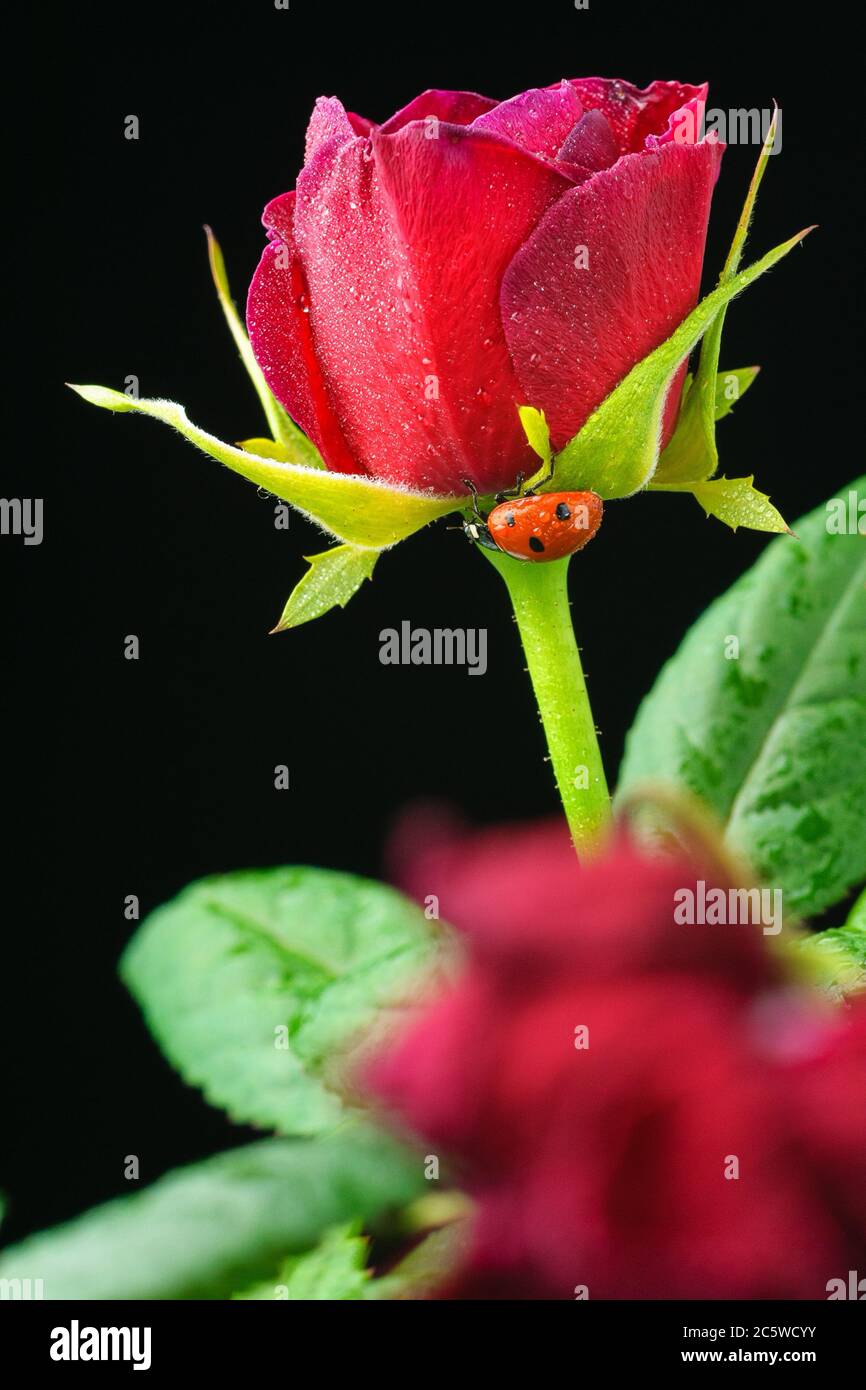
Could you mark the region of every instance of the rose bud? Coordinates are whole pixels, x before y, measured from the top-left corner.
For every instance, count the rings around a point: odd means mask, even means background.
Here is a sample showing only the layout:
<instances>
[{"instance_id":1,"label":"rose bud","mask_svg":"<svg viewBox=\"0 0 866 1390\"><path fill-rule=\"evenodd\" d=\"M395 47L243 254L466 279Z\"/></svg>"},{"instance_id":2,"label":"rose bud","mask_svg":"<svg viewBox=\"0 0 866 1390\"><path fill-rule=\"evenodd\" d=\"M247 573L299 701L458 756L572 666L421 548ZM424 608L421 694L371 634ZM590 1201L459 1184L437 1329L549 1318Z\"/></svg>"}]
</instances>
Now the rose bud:
<instances>
[{"instance_id":1,"label":"rose bud","mask_svg":"<svg viewBox=\"0 0 866 1390\"><path fill-rule=\"evenodd\" d=\"M483 494L510 487L537 466L520 425L518 407L528 403L546 414L555 451L569 441L630 369L669 336L697 302L711 197L723 146L709 141L695 142L692 115L706 88L656 81L643 91L619 80L591 78L565 81L500 102L470 93L427 91L380 126L349 112L334 98L319 99L309 126L306 162L294 190L271 201L262 218L270 239L251 285L246 316L253 349L272 392L320 449L328 468L449 495L463 491L467 478ZM673 431L686 363L667 392L662 443Z\"/></svg>"}]
</instances>

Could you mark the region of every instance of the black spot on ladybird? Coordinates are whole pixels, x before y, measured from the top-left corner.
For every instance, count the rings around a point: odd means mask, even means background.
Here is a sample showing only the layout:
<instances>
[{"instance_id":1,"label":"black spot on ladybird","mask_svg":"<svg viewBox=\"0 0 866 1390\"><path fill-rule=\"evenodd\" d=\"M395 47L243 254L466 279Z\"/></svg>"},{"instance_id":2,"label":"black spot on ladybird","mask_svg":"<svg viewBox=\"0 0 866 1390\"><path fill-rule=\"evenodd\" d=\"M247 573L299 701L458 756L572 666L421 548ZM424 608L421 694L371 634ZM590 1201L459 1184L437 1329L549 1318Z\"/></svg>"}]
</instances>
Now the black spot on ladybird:
<instances>
[{"instance_id":1,"label":"black spot on ladybird","mask_svg":"<svg viewBox=\"0 0 866 1390\"><path fill-rule=\"evenodd\" d=\"M556 506L555 513L556 517L561 520L570 519L571 513L569 506L566 503L562 502Z\"/></svg>"},{"instance_id":2,"label":"black spot on ladybird","mask_svg":"<svg viewBox=\"0 0 866 1390\"><path fill-rule=\"evenodd\" d=\"M544 544L540 538L532 534L529 538L529 546L532 551L536 553L543 553L545 549Z\"/></svg>"},{"instance_id":3,"label":"black spot on ladybird","mask_svg":"<svg viewBox=\"0 0 866 1390\"><path fill-rule=\"evenodd\" d=\"M510 527L515 527L515 518L513 513L507 513L506 516L506 524Z\"/></svg>"}]
</instances>

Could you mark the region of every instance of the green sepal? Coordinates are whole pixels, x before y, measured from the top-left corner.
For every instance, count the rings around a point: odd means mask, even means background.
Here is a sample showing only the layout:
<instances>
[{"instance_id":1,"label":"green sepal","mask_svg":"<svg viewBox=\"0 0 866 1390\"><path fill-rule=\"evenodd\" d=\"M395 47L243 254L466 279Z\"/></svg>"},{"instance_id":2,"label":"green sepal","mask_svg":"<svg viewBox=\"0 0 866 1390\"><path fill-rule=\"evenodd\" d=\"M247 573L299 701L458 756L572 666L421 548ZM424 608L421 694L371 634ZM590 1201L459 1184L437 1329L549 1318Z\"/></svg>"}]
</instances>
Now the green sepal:
<instances>
[{"instance_id":1,"label":"green sepal","mask_svg":"<svg viewBox=\"0 0 866 1390\"><path fill-rule=\"evenodd\" d=\"M238 447L247 453L282 463L289 463L293 462L292 452L283 445L271 439L260 437L255 437L238 442Z\"/></svg>"},{"instance_id":2,"label":"green sepal","mask_svg":"<svg viewBox=\"0 0 866 1390\"><path fill-rule=\"evenodd\" d=\"M715 418L716 422L728 415L755 380L760 371L759 365L717 373L715 395Z\"/></svg>"},{"instance_id":3,"label":"green sepal","mask_svg":"<svg viewBox=\"0 0 866 1390\"><path fill-rule=\"evenodd\" d=\"M781 515L766 495L755 489L753 475L745 478L728 479L724 477L702 481L675 483L650 483L650 491L691 493L700 504L708 517L715 517L735 530L740 526L764 532L793 534Z\"/></svg>"},{"instance_id":4,"label":"green sepal","mask_svg":"<svg viewBox=\"0 0 866 1390\"><path fill-rule=\"evenodd\" d=\"M716 382L715 405L715 420L717 421L729 414L741 397L753 383L760 371L759 366L719 371ZM684 379L681 405L685 402L694 381L693 373L688 373ZM660 473L667 450L664 450L660 458L656 476Z\"/></svg>"},{"instance_id":5,"label":"green sepal","mask_svg":"<svg viewBox=\"0 0 866 1390\"><path fill-rule=\"evenodd\" d=\"M715 465L710 465L705 445L705 423L702 411L691 406L694 377L688 376L685 382L679 418L674 435L660 456L653 482L671 484L704 481L715 471ZM755 367L718 372L715 383L713 412L714 423L728 415L741 397L754 381L760 369Z\"/></svg>"},{"instance_id":6,"label":"green sepal","mask_svg":"<svg viewBox=\"0 0 866 1390\"><path fill-rule=\"evenodd\" d=\"M313 468L325 468L325 463L317 448L295 424L282 406L273 396L255 357L243 324L232 298L222 251L210 227L205 226L210 270L219 301L237 349L258 396L275 442L283 446L286 454L286 461Z\"/></svg>"},{"instance_id":7,"label":"green sepal","mask_svg":"<svg viewBox=\"0 0 866 1390\"><path fill-rule=\"evenodd\" d=\"M523 406L518 409L520 421L530 447L542 461L541 467L524 484L525 490L531 490L551 480L553 468L552 461L552 449L549 430L544 412L530 406Z\"/></svg>"},{"instance_id":8,"label":"green sepal","mask_svg":"<svg viewBox=\"0 0 866 1390\"><path fill-rule=\"evenodd\" d=\"M432 521L464 506L465 498L437 496L395 488L364 475L335 473L261 457L228 444L190 422L182 405L166 400L134 399L118 391L95 385L68 385L89 403L117 412L137 412L171 425L202 451L260 487L285 500L339 540L355 545L382 549L399 542Z\"/></svg>"},{"instance_id":9,"label":"green sepal","mask_svg":"<svg viewBox=\"0 0 866 1390\"><path fill-rule=\"evenodd\" d=\"M371 579L376 562L381 552L352 545L342 545L305 558L310 568L298 583L289 598L278 622L271 632L275 633L298 626L321 616L337 605L343 608L366 579Z\"/></svg>"},{"instance_id":10,"label":"green sepal","mask_svg":"<svg viewBox=\"0 0 866 1390\"><path fill-rule=\"evenodd\" d=\"M693 310L668 339L633 368L556 457L555 485L558 489L593 490L605 500L632 495L651 481L657 466L666 394L675 374L719 314L730 301L785 256L808 233L810 227L770 251L756 263L719 285Z\"/></svg>"},{"instance_id":11,"label":"green sepal","mask_svg":"<svg viewBox=\"0 0 866 1390\"><path fill-rule=\"evenodd\" d=\"M718 366L721 338L726 312L724 305L709 328L702 343L699 363L690 392L682 403L676 430L659 463L659 472L665 471L664 481L701 481L713 477L719 466L714 424L718 418ZM776 111L760 153L728 254L719 279L719 286L729 283L736 275L751 221L759 188L774 144L778 115Z\"/></svg>"},{"instance_id":12,"label":"green sepal","mask_svg":"<svg viewBox=\"0 0 866 1390\"><path fill-rule=\"evenodd\" d=\"M549 465L552 453L548 426L543 412L531 406L521 406L518 410L520 420L529 445L542 461Z\"/></svg>"}]
</instances>

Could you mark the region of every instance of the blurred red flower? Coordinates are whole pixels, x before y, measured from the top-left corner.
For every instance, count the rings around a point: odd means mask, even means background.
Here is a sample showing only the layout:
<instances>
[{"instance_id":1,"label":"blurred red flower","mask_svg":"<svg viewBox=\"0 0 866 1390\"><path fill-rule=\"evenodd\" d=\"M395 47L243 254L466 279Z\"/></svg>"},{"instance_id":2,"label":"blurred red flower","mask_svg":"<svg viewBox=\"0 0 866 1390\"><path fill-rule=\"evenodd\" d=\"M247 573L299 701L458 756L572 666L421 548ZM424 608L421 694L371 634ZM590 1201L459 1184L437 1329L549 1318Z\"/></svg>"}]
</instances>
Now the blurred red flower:
<instances>
[{"instance_id":1,"label":"blurred red flower","mask_svg":"<svg viewBox=\"0 0 866 1390\"><path fill-rule=\"evenodd\" d=\"M826 1298L829 1281L866 1268L866 1000L838 1010L813 993L792 988L756 926L677 926L673 894L702 877L708 885L728 887L717 871L682 859L649 858L622 836L604 858L578 871L559 826L448 837L427 825L425 849L407 857L405 833L396 843L407 880L422 897L441 893L442 911L465 927L467 962L461 978L372 1066L372 1086L415 1132L455 1165L459 1180L478 1202L469 1262L443 1296L457 1298ZM477 928L464 914L478 910Z\"/></svg>"}]
</instances>

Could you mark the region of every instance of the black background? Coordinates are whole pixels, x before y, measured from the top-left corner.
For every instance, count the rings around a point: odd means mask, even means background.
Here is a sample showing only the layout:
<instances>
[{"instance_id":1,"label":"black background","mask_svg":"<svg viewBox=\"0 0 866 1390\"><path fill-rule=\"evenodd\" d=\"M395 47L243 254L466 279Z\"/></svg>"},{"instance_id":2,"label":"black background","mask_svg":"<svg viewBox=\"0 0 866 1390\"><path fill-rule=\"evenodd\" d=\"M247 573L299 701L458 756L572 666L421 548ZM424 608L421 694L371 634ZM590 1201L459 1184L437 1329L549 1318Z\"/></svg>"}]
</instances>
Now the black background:
<instances>
[{"instance_id":1,"label":"black background","mask_svg":"<svg viewBox=\"0 0 866 1390\"><path fill-rule=\"evenodd\" d=\"M12 1201L4 1234L11 1240L124 1190L123 1155L139 1154L143 1180L247 1137L172 1075L115 975L116 960L132 928L122 917L124 895L138 893L145 911L205 873L295 860L377 874L389 823L418 797L447 798L479 822L552 813L557 802L503 589L459 534L437 526L391 553L349 608L285 636L266 635L321 537L295 517L288 534L273 530L271 504L158 423L94 410L63 389L64 379L121 386L134 373L144 394L183 401L192 419L230 441L263 432L257 403L225 329L208 277L202 222L216 228L240 303L262 247L261 207L295 182L309 110L318 93L338 94L349 107L381 121L427 86L476 89L500 97L576 74L711 81L711 107L783 107L783 152L769 163L748 260L811 222L821 229L733 307L726 325L722 367L763 363L760 381L720 432L726 473L752 474L792 520L860 471L851 420L862 382L856 357L863 209L857 204L859 125L842 11L827 3L800 22L778 7L591 0L588 12L565 0L506 6L477 1L393 6L247 0L228 5L40 6L30 46L9 55L7 77L18 80L5 124L15 159L7 224L25 235L7 261L13 356L4 422L4 495L45 497L45 542L37 548L3 537L4 775L9 822L4 838L3 1018L0 1186ZM761 552L766 539L709 522L691 499L648 496L609 507L600 537L572 567L574 611L611 778L638 701L690 623ZM457 668L381 667L378 632L407 618L424 627L487 626L490 671L480 680ZM724 256L758 151L729 148L715 198L705 277L710 286ZM273 790L274 764L290 765L291 791ZM123 660L123 637L140 636L141 660ZM125 115L140 116L140 141L124 140Z\"/></svg>"}]
</instances>

